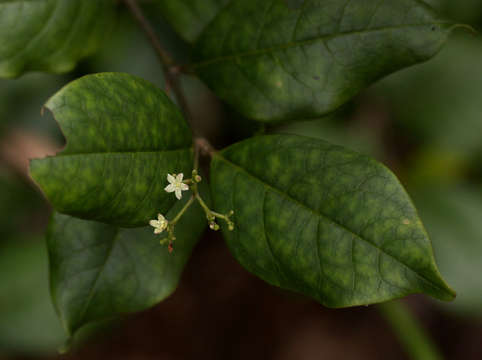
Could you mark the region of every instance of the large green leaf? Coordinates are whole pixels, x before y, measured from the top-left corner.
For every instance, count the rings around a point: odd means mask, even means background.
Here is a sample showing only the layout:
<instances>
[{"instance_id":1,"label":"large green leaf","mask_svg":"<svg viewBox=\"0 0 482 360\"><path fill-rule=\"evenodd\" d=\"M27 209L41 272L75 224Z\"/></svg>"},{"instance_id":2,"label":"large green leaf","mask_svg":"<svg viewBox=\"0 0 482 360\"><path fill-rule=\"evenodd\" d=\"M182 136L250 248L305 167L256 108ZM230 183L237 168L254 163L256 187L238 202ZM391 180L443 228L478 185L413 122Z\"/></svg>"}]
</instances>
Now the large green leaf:
<instances>
[{"instance_id":1,"label":"large green leaf","mask_svg":"<svg viewBox=\"0 0 482 360\"><path fill-rule=\"evenodd\" d=\"M159 8L167 20L184 39L189 42L193 42L216 15L222 9L233 0L154 0L153 5Z\"/></svg>"},{"instance_id":2,"label":"large green leaf","mask_svg":"<svg viewBox=\"0 0 482 360\"><path fill-rule=\"evenodd\" d=\"M387 168L368 157L319 140L291 135L274 135L253 138L234 145L214 155L211 167L212 193L216 208L223 213L234 209L235 231L223 230L229 247L238 261L249 270L271 284L305 294L330 307L342 307L379 302L415 293L425 293L443 300L452 300L455 294L442 279L435 264L430 241L408 196L396 178Z\"/></svg>"},{"instance_id":3,"label":"large green leaf","mask_svg":"<svg viewBox=\"0 0 482 360\"><path fill-rule=\"evenodd\" d=\"M159 237L154 235L152 226L133 229L124 229L101 223L77 219L66 215L54 214L48 232L48 243L51 277L51 290L54 303L66 331L71 335L82 326L91 322L102 320L145 309L156 304L170 295L176 288L185 265L206 224L204 213L199 204L196 203L190 207L177 224L175 230L177 239L174 244L174 251L169 253L167 247L159 245ZM167 219L172 219L186 202L187 197L178 203L167 213Z\"/></svg>"},{"instance_id":4,"label":"large green leaf","mask_svg":"<svg viewBox=\"0 0 482 360\"><path fill-rule=\"evenodd\" d=\"M69 84L47 102L46 107L52 111L65 135L67 142L66 149L56 156L31 162L31 175L40 186L57 211L82 218L101 221L127 227L146 225L149 219L159 212L165 213L177 199L164 191L167 173L181 173L190 174L192 167L191 133L179 110L162 91L146 81L130 75L117 73L104 73L84 77Z\"/></svg>"},{"instance_id":5,"label":"large green leaf","mask_svg":"<svg viewBox=\"0 0 482 360\"><path fill-rule=\"evenodd\" d=\"M115 1L105 0L0 0L0 77L16 77L27 71L43 71L57 73L70 71L75 65L78 60L96 51L102 44L106 34L111 28L115 13Z\"/></svg>"},{"instance_id":6,"label":"large green leaf","mask_svg":"<svg viewBox=\"0 0 482 360\"><path fill-rule=\"evenodd\" d=\"M449 22L440 20L429 6L418 0L388 0L342 1L320 0L291 1L279 0L260 1L254 0L234 0L210 23L197 42L194 69L218 95L248 117L263 121L311 118L333 111L375 80L402 68L427 60L436 54L444 43L453 25Z\"/></svg>"}]
</instances>

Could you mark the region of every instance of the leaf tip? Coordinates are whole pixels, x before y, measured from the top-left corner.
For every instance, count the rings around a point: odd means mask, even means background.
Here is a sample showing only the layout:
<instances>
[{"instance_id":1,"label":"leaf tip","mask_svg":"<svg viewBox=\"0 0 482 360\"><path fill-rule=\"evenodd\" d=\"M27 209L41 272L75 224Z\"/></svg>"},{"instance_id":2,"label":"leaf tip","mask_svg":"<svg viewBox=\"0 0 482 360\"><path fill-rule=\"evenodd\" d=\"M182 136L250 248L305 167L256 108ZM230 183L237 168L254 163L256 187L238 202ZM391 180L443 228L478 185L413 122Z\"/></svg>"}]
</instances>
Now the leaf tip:
<instances>
[{"instance_id":1,"label":"leaf tip","mask_svg":"<svg viewBox=\"0 0 482 360\"><path fill-rule=\"evenodd\" d=\"M457 295L456 291L452 289L449 285L446 284L445 294L441 300L446 301L454 301L457 296Z\"/></svg>"},{"instance_id":2,"label":"leaf tip","mask_svg":"<svg viewBox=\"0 0 482 360\"><path fill-rule=\"evenodd\" d=\"M437 283L433 283L433 290L435 291L424 291L424 293L433 297L439 300L448 302L452 301L456 298L457 294L456 293L447 283L439 273L439 280Z\"/></svg>"}]
</instances>

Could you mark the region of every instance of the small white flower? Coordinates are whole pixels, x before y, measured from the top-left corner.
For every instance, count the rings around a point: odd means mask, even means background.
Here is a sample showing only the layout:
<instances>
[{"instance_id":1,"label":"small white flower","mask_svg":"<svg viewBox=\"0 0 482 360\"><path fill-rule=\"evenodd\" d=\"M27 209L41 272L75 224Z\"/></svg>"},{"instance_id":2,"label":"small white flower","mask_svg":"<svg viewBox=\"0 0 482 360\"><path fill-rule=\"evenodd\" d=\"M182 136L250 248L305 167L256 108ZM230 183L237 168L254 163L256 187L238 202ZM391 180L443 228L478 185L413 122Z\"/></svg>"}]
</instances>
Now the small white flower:
<instances>
[{"instance_id":1,"label":"small white flower","mask_svg":"<svg viewBox=\"0 0 482 360\"><path fill-rule=\"evenodd\" d=\"M163 232L167 227L168 225L168 221L163 215L159 214L158 215L158 220L150 220L149 223L150 226L154 227L154 234L158 234Z\"/></svg>"},{"instance_id":2,"label":"small white flower","mask_svg":"<svg viewBox=\"0 0 482 360\"><path fill-rule=\"evenodd\" d=\"M186 184L182 182L183 178L183 173L181 173L176 176L175 174L173 175L169 174L167 175L167 179L170 184L166 186L164 190L167 192L175 192L175 196L179 201L182 197L182 191L186 191L189 190L189 186Z\"/></svg>"}]
</instances>

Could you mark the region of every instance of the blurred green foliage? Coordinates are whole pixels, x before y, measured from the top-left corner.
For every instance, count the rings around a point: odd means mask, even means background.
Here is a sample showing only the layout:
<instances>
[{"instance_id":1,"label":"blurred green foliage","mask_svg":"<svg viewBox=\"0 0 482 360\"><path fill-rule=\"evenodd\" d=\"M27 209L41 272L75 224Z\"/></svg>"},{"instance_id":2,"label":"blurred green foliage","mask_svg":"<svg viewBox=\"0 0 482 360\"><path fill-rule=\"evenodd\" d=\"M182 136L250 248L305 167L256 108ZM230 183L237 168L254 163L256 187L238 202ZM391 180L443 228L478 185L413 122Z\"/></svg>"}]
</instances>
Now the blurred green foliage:
<instances>
[{"instance_id":1,"label":"blurred green foliage","mask_svg":"<svg viewBox=\"0 0 482 360\"><path fill-rule=\"evenodd\" d=\"M453 36L445 48L434 60L402 72L393 75L375 86L372 91L385 98L390 103L394 121L399 130L406 136L412 138L423 147L433 147L445 152L449 152L458 157L469 159L482 152L482 142L480 138L482 131L482 103L481 99L482 89L482 38L465 33L459 33Z\"/></svg>"},{"instance_id":2,"label":"blurred green foliage","mask_svg":"<svg viewBox=\"0 0 482 360\"><path fill-rule=\"evenodd\" d=\"M0 295L0 354L13 352L23 354L40 355L48 353L55 353L56 349L65 341L65 335L53 307L49 294L47 253L44 239L32 238L30 242L20 241L0 247L0 281L2 289Z\"/></svg>"},{"instance_id":3,"label":"blurred green foliage","mask_svg":"<svg viewBox=\"0 0 482 360\"><path fill-rule=\"evenodd\" d=\"M482 277L478 275L482 273L482 224L480 220L482 215L482 189L460 184L456 186L435 187L420 189L414 194L414 199L428 232L431 237L442 275L456 288L457 297L453 303L441 304L448 310L453 310L468 316L482 316Z\"/></svg>"},{"instance_id":4,"label":"blurred green foliage","mask_svg":"<svg viewBox=\"0 0 482 360\"><path fill-rule=\"evenodd\" d=\"M59 76L37 73L30 73L17 80L0 80L0 138L11 128L20 128L30 130L40 135L56 141L62 138L60 133L53 119L47 116L41 117L40 110L49 97L70 79L66 76Z\"/></svg>"},{"instance_id":5,"label":"blurred green foliage","mask_svg":"<svg viewBox=\"0 0 482 360\"><path fill-rule=\"evenodd\" d=\"M39 193L34 190L28 183L21 181L17 176L0 171L0 244L16 239L32 235L38 230L40 219L35 215L45 210L46 205Z\"/></svg>"},{"instance_id":6,"label":"blurred green foliage","mask_svg":"<svg viewBox=\"0 0 482 360\"><path fill-rule=\"evenodd\" d=\"M372 134L369 129L361 129L361 131L355 131L358 129L352 128L343 121L346 114L335 114L321 119L309 121L292 123L278 127L275 132L280 133L292 134L317 138L325 140L334 144L341 145L350 149L379 159L383 157L383 152L382 145L376 135Z\"/></svg>"}]
</instances>

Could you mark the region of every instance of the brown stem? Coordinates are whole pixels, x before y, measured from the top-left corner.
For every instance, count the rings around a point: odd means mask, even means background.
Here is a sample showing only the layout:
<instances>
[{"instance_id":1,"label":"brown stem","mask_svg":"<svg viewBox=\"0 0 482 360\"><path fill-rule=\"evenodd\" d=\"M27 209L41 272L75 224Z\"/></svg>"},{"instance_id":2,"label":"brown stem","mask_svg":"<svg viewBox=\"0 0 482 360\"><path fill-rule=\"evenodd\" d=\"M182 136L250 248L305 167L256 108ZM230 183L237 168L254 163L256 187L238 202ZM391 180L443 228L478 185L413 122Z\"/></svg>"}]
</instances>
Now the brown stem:
<instances>
[{"instance_id":1,"label":"brown stem","mask_svg":"<svg viewBox=\"0 0 482 360\"><path fill-rule=\"evenodd\" d=\"M198 137L194 139L195 147L199 152L199 150L203 153L201 154L207 155L211 157L216 153L216 151L213 146L212 146L208 140L202 137Z\"/></svg>"},{"instance_id":2,"label":"brown stem","mask_svg":"<svg viewBox=\"0 0 482 360\"><path fill-rule=\"evenodd\" d=\"M164 50L152 26L143 13L136 0L123 0L126 5L144 32L151 43L161 63L165 78L167 91L172 90L177 101L188 121L192 124L192 117L188 103L182 89L179 78L182 68L181 66L175 64L168 52ZM205 155L212 156L216 151L207 139L196 136L197 132L195 128L191 126L194 134L195 154L196 163L198 162L199 152L201 152Z\"/></svg>"},{"instance_id":3,"label":"brown stem","mask_svg":"<svg viewBox=\"0 0 482 360\"><path fill-rule=\"evenodd\" d=\"M138 23L151 43L162 65L166 84L166 91L172 90L177 101L188 121L192 124L192 118L188 104L183 92L178 76L179 70L179 66L175 65L169 53L164 50L152 26L143 13L136 0L123 0L135 19Z\"/></svg>"}]
</instances>

